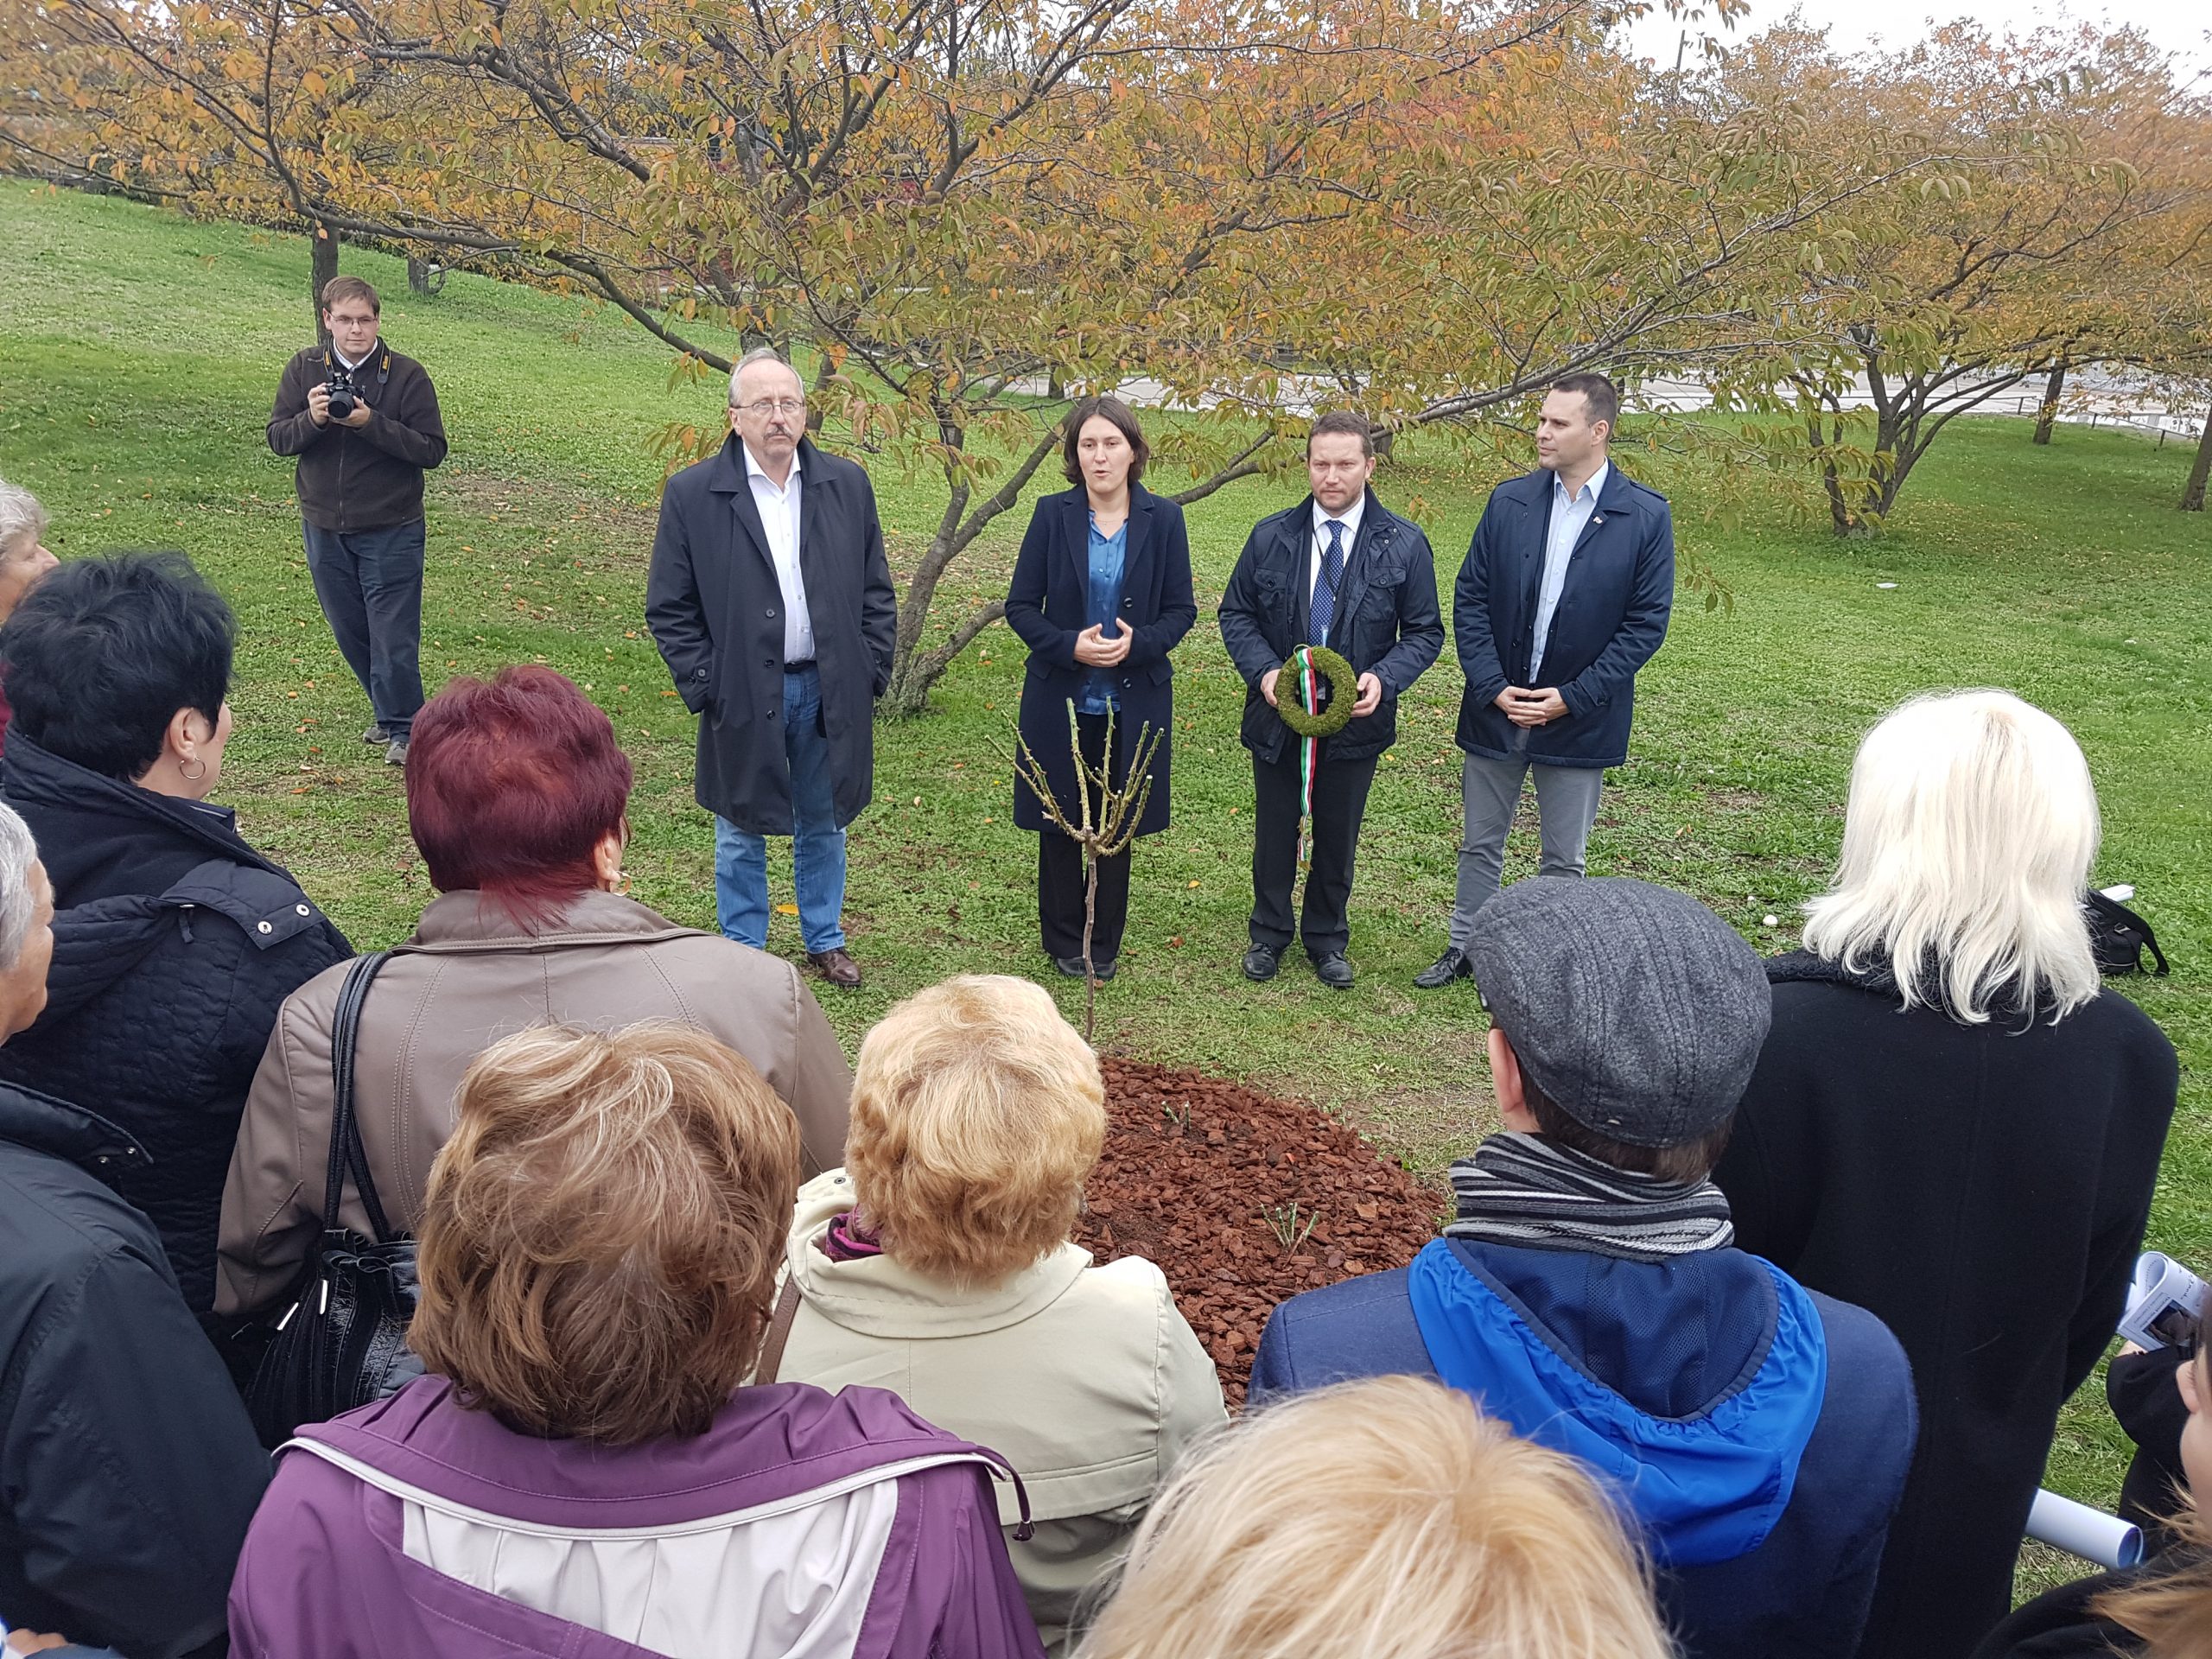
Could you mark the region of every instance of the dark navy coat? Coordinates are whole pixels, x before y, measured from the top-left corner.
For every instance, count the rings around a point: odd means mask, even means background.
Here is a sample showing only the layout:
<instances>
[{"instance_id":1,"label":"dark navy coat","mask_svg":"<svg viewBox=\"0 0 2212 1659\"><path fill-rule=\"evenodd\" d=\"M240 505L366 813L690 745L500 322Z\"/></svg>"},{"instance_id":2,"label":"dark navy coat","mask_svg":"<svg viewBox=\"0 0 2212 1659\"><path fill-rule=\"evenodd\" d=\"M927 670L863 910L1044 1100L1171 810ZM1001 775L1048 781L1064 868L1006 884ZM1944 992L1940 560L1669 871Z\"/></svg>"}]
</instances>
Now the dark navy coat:
<instances>
[{"instance_id":1,"label":"dark navy coat","mask_svg":"<svg viewBox=\"0 0 2212 1659\"><path fill-rule=\"evenodd\" d=\"M1323 760L1362 760L1382 753L1395 742L1398 699L1437 658L1444 641L1430 544L1420 527L1385 509L1370 489L1365 497L1360 526L1344 569L1330 645L1359 673L1376 672L1384 689L1378 709L1322 742ZM1259 760L1273 763L1292 749L1294 736L1259 691L1256 682L1267 671L1279 669L1298 645L1307 643L1313 498L1263 519L1255 526L1223 594L1218 620L1224 645L1248 687L1241 739Z\"/></svg>"},{"instance_id":2,"label":"dark navy coat","mask_svg":"<svg viewBox=\"0 0 2212 1659\"><path fill-rule=\"evenodd\" d=\"M781 588L734 435L715 455L677 473L664 488L648 577L646 611L649 627L688 709L699 715L695 788L698 804L751 834L790 835L793 829L791 782L782 726L784 626ZM798 450L802 477L800 565L819 667L823 729L830 747L836 819L842 828L864 810L872 795L874 703L888 684L896 632L896 605L872 487L862 467L802 441Z\"/></svg>"},{"instance_id":3,"label":"dark navy coat","mask_svg":"<svg viewBox=\"0 0 2212 1659\"><path fill-rule=\"evenodd\" d=\"M1047 772L1047 781L1065 810L1078 803L1068 724L1068 705L1079 699L1088 669L1073 656L1077 636L1088 625L1089 523L1086 492L1081 486L1039 499L1017 559L1006 605L1006 620L1030 651L1020 709L1020 737ZM1141 729L1148 724L1160 739L1151 766L1152 785L1138 833L1148 835L1169 827L1173 721L1172 651L1194 624L1196 609L1185 521L1179 505L1132 485L1119 615L1133 630L1129 652L1112 673L1119 702L1115 723L1126 755L1132 755ZM1015 822L1020 828L1043 831L1050 823L1038 798L1016 779Z\"/></svg>"},{"instance_id":4,"label":"dark navy coat","mask_svg":"<svg viewBox=\"0 0 2212 1659\"><path fill-rule=\"evenodd\" d=\"M1667 631L1675 583L1672 518L1665 498L1630 479L1615 465L1610 469L1593 515L1574 547L1548 634L1541 669L1542 686L1558 689L1569 713L1528 733L1526 755L1535 764L1586 767L1617 766L1626 760L1637 671L1660 648ZM1497 486L1488 501L1454 587L1455 644L1466 682L1455 736L1467 753L1500 760L1514 753L1519 732L1494 702L1507 685L1535 689L1529 675L1554 480L1554 473L1541 469Z\"/></svg>"},{"instance_id":5,"label":"dark navy coat","mask_svg":"<svg viewBox=\"0 0 2212 1659\"><path fill-rule=\"evenodd\" d=\"M1819 1418L1798 1461L1789 1502L1763 1544L1734 1559L1661 1573L1659 1603L1688 1659L1852 1659L1869 1611L1886 1535L1915 1446L1916 1420L1911 1376L1896 1338L1864 1309L1812 1294L1826 1339L1828 1373ZM1741 1389L1773 1341L1776 1304L1768 1268L1737 1249L1709 1250L1656 1264L1568 1251L1453 1240L1565 1363L1653 1417L1694 1421ZM1394 1269L1303 1294L1276 1307L1262 1335L1250 1376L1249 1402L1378 1375L1437 1376L1413 1309L1407 1269Z\"/></svg>"}]
</instances>

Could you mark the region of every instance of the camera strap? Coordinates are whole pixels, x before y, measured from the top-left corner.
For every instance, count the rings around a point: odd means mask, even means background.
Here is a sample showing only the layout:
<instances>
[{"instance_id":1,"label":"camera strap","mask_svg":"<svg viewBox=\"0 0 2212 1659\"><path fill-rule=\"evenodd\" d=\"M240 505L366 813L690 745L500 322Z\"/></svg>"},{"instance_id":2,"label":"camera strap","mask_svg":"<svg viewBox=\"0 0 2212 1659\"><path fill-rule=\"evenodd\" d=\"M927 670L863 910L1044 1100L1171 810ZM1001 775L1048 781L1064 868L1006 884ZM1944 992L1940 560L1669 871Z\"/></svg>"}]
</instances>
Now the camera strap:
<instances>
[{"instance_id":1,"label":"camera strap","mask_svg":"<svg viewBox=\"0 0 2212 1659\"><path fill-rule=\"evenodd\" d=\"M377 380L380 387L389 381L392 353L387 346L380 354L378 369ZM340 365L334 359L334 348L326 342L321 348L322 361L327 373L334 373ZM357 371L350 368L346 371L350 375Z\"/></svg>"}]
</instances>

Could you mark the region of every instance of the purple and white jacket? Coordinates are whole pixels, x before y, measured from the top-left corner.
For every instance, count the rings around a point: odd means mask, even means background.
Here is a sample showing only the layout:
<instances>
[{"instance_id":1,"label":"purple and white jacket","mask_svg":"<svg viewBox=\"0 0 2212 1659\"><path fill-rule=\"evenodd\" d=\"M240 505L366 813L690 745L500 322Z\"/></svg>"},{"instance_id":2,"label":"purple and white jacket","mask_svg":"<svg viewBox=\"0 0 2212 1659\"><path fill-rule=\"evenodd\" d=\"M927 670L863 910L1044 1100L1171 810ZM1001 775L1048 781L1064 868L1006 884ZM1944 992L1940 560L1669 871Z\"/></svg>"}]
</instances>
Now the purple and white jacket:
<instances>
[{"instance_id":1,"label":"purple and white jacket","mask_svg":"<svg viewBox=\"0 0 2212 1659\"><path fill-rule=\"evenodd\" d=\"M855 1386L835 1395L796 1382L740 1388L702 1437L620 1447L527 1437L458 1403L446 1378L423 1377L389 1399L303 1430L286 1447L249 1532L229 1599L232 1652L247 1659L1040 1659L1042 1649L1001 1539L991 1478L1014 1478L996 1454L946 1434L918 1418L892 1393Z\"/></svg>"}]
</instances>

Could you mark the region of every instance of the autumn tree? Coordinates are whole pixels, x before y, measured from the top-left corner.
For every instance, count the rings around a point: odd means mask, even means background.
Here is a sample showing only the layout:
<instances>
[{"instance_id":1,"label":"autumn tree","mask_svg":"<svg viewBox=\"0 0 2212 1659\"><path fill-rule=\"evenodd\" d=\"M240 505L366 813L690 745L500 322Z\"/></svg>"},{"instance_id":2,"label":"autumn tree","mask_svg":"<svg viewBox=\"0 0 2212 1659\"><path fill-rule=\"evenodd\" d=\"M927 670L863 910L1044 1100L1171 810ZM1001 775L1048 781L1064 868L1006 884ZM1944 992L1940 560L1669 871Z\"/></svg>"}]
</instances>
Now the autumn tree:
<instances>
[{"instance_id":1,"label":"autumn tree","mask_svg":"<svg viewBox=\"0 0 2212 1659\"><path fill-rule=\"evenodd\" d=\"M1921 158L1898 145L1870 156L1777 137L1819 119L1773 89L1656 74L1604 49L1607 16L1582 0L1346 1L1304 11L1201 0L797 0L774 7L654 0L209 0L153 10L113 0L0 0L35 14L35 73L111 167L217 212L305 222L576 285L620 307L698 373L728 367L730 334L797 348L842 433L893 463L937 474L944 505L906 578L890 704L916 712L947 664L1000 613L986 598L947 620L935 601L955 561L1040 480L1069 397L1137 378L1189 414L1159 423L1162 461L1192 479L1184 500L1296 455L1287 436L1317 402L1355 401L1386 428L1472 432L1576 368L1637 373L1726 364L1795 336L1773 326L1814 224L1907 187ZM671 434L674 460L719 438L718 423Z\"/></svg>"},{"instance_id":2,"label":"autumn tree","mask_svg":"<svg viewBox=\"0 0 2212 1659\"><path fill-rule=\"evenodd\" d=\"M1782 30L1760 41L1732 73L1812 86L1829 118L1808 139L1824 149L1919 160L1910 191L1863 194L1807 227L1796 291L1778 313L1797 343L1741 359L1728 383L1754 404L1788 413L1778 435L1815 467L1838 534L1872 531L1891 514L1911 472L1950 423L2033 376L2070 364L2142 362L2154 350L2128 270L2141 270L2204 198L2202 182L2177 163L2195 122L2164 63L2133 35L2000 42L1957 24L1910 53L1870 61L1838 60L1816 36Z\"/></svg>"}]
</instances>

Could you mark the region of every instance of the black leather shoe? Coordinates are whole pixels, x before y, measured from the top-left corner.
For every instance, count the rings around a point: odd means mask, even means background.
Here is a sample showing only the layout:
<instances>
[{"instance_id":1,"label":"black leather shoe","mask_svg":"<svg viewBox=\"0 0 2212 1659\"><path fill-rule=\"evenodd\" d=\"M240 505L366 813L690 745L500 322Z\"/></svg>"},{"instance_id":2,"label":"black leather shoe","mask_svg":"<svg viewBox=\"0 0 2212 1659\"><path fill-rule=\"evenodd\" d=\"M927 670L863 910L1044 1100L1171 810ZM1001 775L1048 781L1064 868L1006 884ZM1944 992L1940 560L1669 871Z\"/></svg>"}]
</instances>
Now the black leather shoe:
<instances>
[{"instance_id":1,"label":"black leather shoe","mask_svg":"<svg viewBox=\"0 0 2212 1659\"><path fill-rule=\"evenodd\" d=\"M1465 952L1457 946L1448 946L1432 965L1415 976L1412 983L1418 988L1434 989L1446 986L1457 979L1472 977L1471 963Z\"/></svg>"},{"instance_id":2,"label":"black leather shoe","mask_svg":"<svg viewBox=\"0 0 2212 1659\"><path fill-rule=\"evenodd\" d=\"M1242 959L1243 971L1248 978L1255 982L1265 982L1274 979L1277 975L1282 948L1255 943L1250 947Z\"/></svg>"},{"instance_id":3,"label":"black leather shoe","mask_svg":"<svg viewBox=\"0 0 2212 1659\"><path fill-rule=\"evenodd\" d=\"M1345 954L1340 951L1313 958L1313 964L1317 976L1324 985L1338 990L1350 989L1354 982L1354 970Z\"/></svg>"},{"instance_id":4,"label":"black leather shoe","mask_svg":"<svg viewBox=\"0 0 2212 1659\"><path fill-rule=\"evenodd\" d=\"M1084 959L1077 956L1055 958L1055 965L1065 976L1079 979L1086 977L1086 969ZM1109 959L1096 964L1096 976L1101 982L1113 979L1116 968L1116 961Z\"/></svg>"}]
</instances>

